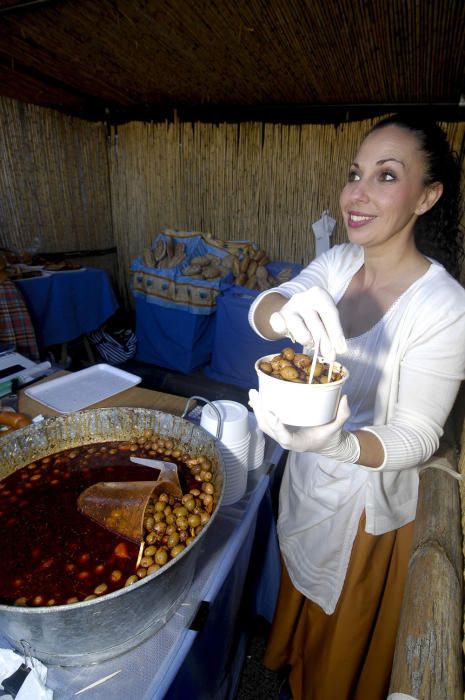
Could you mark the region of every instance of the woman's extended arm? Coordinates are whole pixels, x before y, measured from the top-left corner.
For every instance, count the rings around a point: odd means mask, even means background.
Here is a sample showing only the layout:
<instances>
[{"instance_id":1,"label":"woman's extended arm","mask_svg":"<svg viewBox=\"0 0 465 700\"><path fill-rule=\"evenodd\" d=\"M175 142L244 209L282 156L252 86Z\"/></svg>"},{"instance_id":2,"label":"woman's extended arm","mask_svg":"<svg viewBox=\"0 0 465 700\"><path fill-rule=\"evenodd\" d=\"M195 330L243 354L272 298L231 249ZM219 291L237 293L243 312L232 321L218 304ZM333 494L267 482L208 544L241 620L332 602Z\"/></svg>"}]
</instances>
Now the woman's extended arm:
<instances>
[{"instance_id":1,"label":"woman's extended arm","mask_svg":"<svg viewBox=\"0 0 465 700\"><path fill-rule=\"evenodd\" d=\"M268 294L264 295L259 304L256 305L253 316L253 321L255 328L262 337L272 340L285 337L286 333L278 333L274 331L270 324L270 318L273 313L279 312L289 299L276 291L273 291Z\"/></svg>"}]
</instances>

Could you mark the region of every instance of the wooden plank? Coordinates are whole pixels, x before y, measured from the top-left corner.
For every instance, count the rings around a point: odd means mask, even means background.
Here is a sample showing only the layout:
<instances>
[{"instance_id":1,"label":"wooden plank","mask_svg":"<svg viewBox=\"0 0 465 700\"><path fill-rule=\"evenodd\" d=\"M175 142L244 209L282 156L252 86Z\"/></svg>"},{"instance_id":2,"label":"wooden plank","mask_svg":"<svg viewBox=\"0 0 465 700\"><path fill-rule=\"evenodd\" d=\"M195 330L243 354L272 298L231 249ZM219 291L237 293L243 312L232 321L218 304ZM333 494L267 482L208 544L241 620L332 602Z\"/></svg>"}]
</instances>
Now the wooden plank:
<instances>
[{"instance_id":1,"label":"wooden plank","mask_svg":"<svg viewBox=\"0 0 465 700\"><path fill-rule=\"evenodd\" d=\"M462 632L463 612L463 568L460 500L458 482L451 475L430 467L420 474L419 500L414 532L414 539L402 609L390 687L390 693L398 692L423 700L463 700ZM455 471L457 467L457 461L453 450L444 448L433 462L447 464Z\"/></svg>"}]
</instances>

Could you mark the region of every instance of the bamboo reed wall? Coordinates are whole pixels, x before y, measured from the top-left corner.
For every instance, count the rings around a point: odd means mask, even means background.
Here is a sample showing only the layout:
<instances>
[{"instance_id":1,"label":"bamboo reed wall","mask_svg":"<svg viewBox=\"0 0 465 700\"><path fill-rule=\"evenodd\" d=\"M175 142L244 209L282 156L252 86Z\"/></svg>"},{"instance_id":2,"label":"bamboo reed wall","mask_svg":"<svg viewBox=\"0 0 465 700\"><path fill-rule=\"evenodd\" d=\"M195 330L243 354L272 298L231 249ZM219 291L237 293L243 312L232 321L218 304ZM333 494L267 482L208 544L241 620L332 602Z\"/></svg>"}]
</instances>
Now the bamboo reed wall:
<instances>
[{"instance_id":1,"label":"bamboo reed wall","mask_svg":"<svg viewBox=\"0 0 465 700\"><path fill-rule=\"evenodd\" d=\"M338 220L332 241L336 243L347 239L339 214L338 197L345 180L348 166L361 139L373 122L367 121L340 125L314 125L292 126L252 123L229 125L172 123L158 124L131 123L119 128L113 135L110 152L110 170L114 229L123 270L153 238L162 226L207 232L220 239L253 240L266 249L272 259L304 263L314 256L314 237L310 226L326 208ZM465 139L465 124L444 124L456 152L462 152Z\"/></svg>"},{"instance_id":2,"label":"bamboo reed wall","mask_svg":"<svg viewBox=\"0 0 465 700\"><path fill-rule=\"evenodd\" d=\"M107 132L105 124L81 121L52 111L6 99L0 99L0 245L20 249L28 247L35 236L41 236L43 251L84 250L118 247L118 268L113 269L121 299L129 305L128 274L131 260L140 254L163 226L207 232L220 239L251 240L266 249L271 259L305 263L314 256L314 237L310 226L326 208L337 220L332 243L347 239L339 215L338 197L346 176L348 165L362 137L372 124L371 120L335 125L223 124L155 123L132 122ZM465 124L443 124L455 149L463 153L465 141ZM107 265L104 258L93 263Z\"/></svg>"},{"instance_id":3,"label":"bamboo reed wall","mask_svg":"<svg viewBox=\"0 0 465 700\"><path fill-rule=\"evenodd\" d=\"M371 125L371 120L335 125L283 125L254 123L232 124L131 122L107 132L105 125L87 122L44 109L0 98L0 245L18 248L27 247L35 235L41 235L43 252L118 247L117 283L121 298L128 306L131 300L128 285L130 261L140 254L163 226L207 232L221 240L252 240L267 251L271 259L302 263L311 260L314 254L314 237L310 226L326 208L338 221L331 241L336 243L347 239L339 215L338 199L350 162L361 139ZM444 125L455 151L465 152L465 123Z\"/></svg>"},{"instance_id":4,"label":"bamboo reed wall","mask_svg":"<svg viewBox=\"0 0 465 700\"><path fill-rule=\"evenodd\" d=\"M105 249L114 245L110 200L110 188L106 131L104 126L64 116L57 112L6 99L0 99L0 246L20 250L28 248L36 236L40 237L42 252L58 252L74 250Z\"/></svg>"}]
</instances>

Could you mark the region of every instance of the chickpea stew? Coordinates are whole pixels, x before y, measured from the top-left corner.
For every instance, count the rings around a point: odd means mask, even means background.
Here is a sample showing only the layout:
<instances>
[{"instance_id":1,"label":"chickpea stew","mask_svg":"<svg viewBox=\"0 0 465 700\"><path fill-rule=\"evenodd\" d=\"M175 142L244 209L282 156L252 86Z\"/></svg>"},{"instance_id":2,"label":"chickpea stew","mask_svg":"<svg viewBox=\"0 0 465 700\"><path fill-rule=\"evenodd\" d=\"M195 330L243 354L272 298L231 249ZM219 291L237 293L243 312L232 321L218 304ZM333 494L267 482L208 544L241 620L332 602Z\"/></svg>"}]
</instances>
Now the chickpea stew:
<instances>
[{"instance_id":1,"label":"chickpea stew","mask_svg":"<svg viewBox=\"0 0 465 700\"><path fill-rule=\"evenodd\" d=\"M264 360L258 363L258 368L266 374L281 380L302 384L309 383L309 377L312 360L312 357L302 353L296 353L293 348L289 347L283 349L280 354L276 355L270 359ZM338 381L343 377L343 371L339 363L334 363L330 378L329 374L330 364L318 358L312 380L312 384L325 384Z\"/></svg>"},{"instance_id":2,"label":"chickpea stew","mask_svg":"<svg viewBox=\"0 0 465 700\"><path fill-rule=\"evenodd\" d=\"M212 466L208 456L189 454L185 445L155 434L150 429L128 441L113 441L94 443L60 451L27 464L0 481L0 603L22 606L51 606L75 603L95 598L122 588L151 575L177 556L194 540L209 520L216 504L216 496ZM179 498L163 493L150 500L144 515L143 540L139 545L102 527L79 511L77 501L81 492L93 484L104 481L148 481L157 479L158 470L133 464L129 455L166 459L177 464L183 495Z\"/></svg>"}]
</instances>

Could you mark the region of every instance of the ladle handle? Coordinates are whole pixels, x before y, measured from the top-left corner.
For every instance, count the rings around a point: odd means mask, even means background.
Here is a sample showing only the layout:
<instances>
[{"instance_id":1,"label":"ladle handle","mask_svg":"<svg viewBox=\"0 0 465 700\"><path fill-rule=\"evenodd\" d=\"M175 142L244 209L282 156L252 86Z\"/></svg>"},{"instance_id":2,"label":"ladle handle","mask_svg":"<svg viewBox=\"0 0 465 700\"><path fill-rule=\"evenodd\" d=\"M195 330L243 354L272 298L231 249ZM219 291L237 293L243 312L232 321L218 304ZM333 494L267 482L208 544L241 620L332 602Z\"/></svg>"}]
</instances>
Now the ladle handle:
<instances>
[{"instance_id":1,"label":"ladle handle","mask_svg":"<svg viewBox=\"0 0 465 700\"><path fill-rule=\"evenodd\" d=\"M182 414L181 413L181 418L185 418L185 417L189 411L190 403L194 400L199 400L204 402L210 406L216 414L218 420L217 424L216 437L218 440L222 431L222 417L220 412L216 406L209 400L201 396L194 395L188 398L186 405Z\"/></svg>"}]
</instances>

